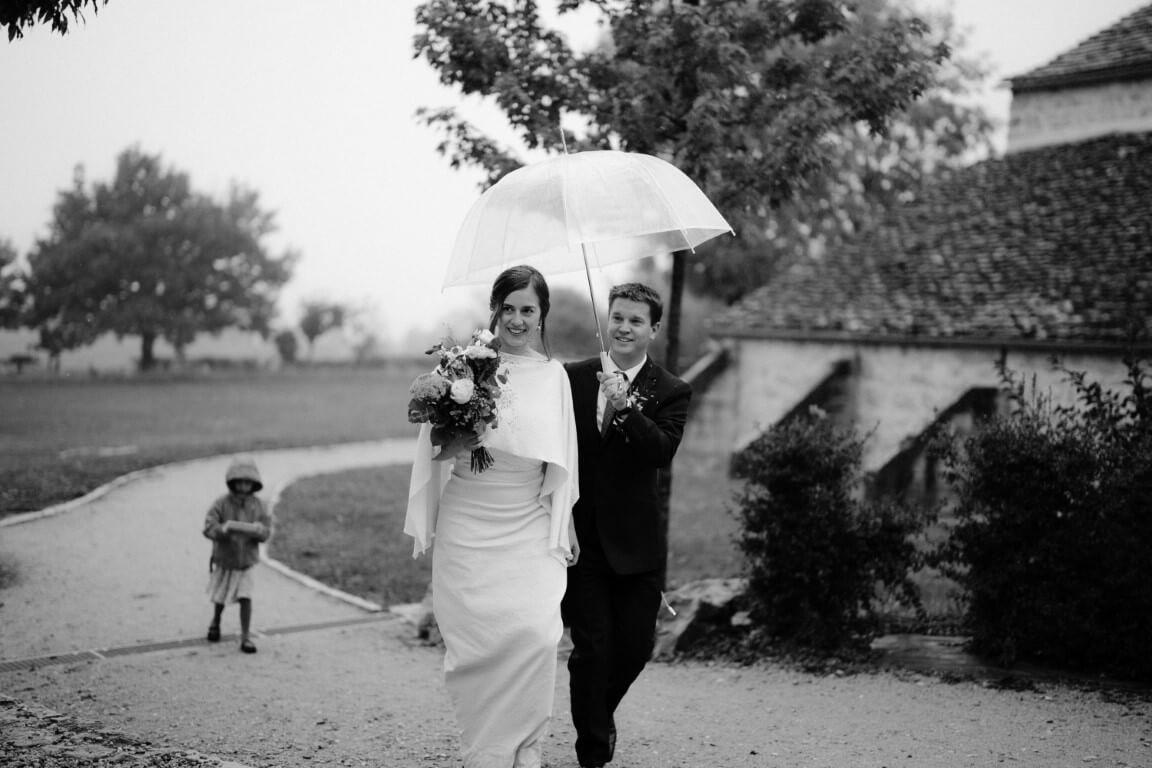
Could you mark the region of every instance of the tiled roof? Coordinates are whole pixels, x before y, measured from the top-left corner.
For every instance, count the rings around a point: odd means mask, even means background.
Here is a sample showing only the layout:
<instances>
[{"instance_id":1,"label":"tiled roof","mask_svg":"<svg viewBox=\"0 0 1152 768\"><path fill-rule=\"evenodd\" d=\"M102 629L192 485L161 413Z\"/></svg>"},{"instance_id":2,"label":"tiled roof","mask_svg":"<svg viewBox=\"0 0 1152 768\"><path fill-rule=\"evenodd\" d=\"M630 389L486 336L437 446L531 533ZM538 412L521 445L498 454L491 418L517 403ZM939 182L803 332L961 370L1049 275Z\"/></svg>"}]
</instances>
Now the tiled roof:
<instances>
[{"instance_id":1,"label":"tiled roof","mask_svg":"<svg viewBox=\"0 0 1152 768\"><path fill-rule=\"evenodd\" d=\"M891 213L883 225L853 245L818 260L799 261L711 322L713 335L851 336L1020 342L1123 342L1129 318L1136 316L1152 332L1152 133L1119 135L1017 153L952 172L930 185L916 201Z\"/></svg>"},{"instance_id":2,"label":"tiled roof","mask_svg":"<svg viewBox=\"0 0 1152 768\"><path fill-rule=\"evenodd\" d=\"M1026 73L1010 78L1013 92L1019 92L1101 80L1141 76L1152 77L1152 2L1089 38L1074 48L1058 56L1048 63Z\"/></svg>"}]
</instances>

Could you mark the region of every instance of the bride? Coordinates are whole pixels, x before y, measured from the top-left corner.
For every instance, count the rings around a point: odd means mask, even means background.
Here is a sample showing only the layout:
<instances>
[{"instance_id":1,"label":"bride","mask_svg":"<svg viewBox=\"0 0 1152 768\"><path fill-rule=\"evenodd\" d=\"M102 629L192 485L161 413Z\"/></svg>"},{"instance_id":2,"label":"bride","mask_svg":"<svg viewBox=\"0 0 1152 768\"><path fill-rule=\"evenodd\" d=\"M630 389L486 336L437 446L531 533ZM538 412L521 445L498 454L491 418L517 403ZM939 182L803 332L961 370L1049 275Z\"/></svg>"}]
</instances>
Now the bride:
<instances>
[{"instance_id":1,"label":"bride","mask_svg":"<svg viewBox=\"0 0 1152 768\"><path fill-rule=\"evenodd\" d=\"M547 354L545 323L549 308L549 289L542 274L530 266L515 266L500 273L492 286L490 330L502 340L501 357L509 376L498 401L498 426L482 436L466 436L436 450L431 444L429 424L422 425L410 485L405 533L413 537L416 555L432 546L433 610L446 647L444 673L460 729L465 768L540 768L540 742L546 734L552 711L562 625L560 605L566 586L566 565L575 557L570 511L578 496L577 451L571 392L563 366ZM469 452L483 443L495 460L483 473L470 471Z\"/></svg>"}]
</instances>

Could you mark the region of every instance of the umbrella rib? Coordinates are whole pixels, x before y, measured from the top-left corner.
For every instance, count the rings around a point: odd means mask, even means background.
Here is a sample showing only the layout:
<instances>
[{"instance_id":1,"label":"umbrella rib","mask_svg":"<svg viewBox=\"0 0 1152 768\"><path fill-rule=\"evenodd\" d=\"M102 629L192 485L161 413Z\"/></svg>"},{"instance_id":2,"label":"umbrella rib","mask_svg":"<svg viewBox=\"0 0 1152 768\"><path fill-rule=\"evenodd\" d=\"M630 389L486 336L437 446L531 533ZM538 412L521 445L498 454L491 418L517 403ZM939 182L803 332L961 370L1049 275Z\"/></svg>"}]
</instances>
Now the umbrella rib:
<instances>
[{"instance_id":1,"label":"umbrella rib","mask_svg":"<svg viewBox=\"0 0 1152 768\"><path fill-rule=\"evenodd\" d=\"M690 240L687 234L687 230L677 210L671 203L655 176L645 163L640 163L639 166L641 170L651 183L664 202L667 209L676 220L681 235L690 250L694 253L695 249ZM659 161L659 157L654 159Z\"/></svg>"}]
</instances>

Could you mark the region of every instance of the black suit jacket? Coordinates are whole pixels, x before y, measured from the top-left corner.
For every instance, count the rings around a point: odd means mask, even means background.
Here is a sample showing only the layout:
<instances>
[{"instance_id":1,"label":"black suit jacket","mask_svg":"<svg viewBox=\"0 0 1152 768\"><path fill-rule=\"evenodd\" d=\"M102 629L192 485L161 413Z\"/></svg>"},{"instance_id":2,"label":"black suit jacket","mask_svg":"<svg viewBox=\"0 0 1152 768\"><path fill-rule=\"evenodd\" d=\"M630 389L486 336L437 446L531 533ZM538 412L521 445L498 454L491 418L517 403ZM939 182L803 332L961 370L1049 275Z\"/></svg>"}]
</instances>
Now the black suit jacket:
<instances>
[{"instance_id":1,"label":"black suit jacket","mask_svg":"<svg viewBox=\"0 0 1152 768\"><path fill-rule=\"evenodd\" d=\"M642 402L624 416L602 438L596 418L596 406L599 389L596 373L602 369L599 358L565 365L571 384L578 441L580 497L573 511L576 534L582 551L590 553L590 548L601 550L611 568L622 575L663 569L667 554L666 531L661 523L657 487L658 471L670 464L682 438L692 391L689 385L648 359L629 389Z\"/></svg>"}]
</instances>

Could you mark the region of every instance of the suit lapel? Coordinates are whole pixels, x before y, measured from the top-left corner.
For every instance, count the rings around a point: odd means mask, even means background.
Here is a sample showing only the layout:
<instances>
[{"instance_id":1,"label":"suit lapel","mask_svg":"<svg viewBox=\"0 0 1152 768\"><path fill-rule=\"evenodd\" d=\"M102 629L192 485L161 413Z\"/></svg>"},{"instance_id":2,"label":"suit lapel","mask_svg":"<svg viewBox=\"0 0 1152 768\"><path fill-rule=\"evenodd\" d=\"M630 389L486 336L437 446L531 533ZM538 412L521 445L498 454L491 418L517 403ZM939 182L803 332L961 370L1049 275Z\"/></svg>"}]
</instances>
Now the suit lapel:
<instances>
[{"instance_id":1,"label":"suit lapel","mask_svg":"<svg viewBox=\"0 0 1152 768\"><path fill-rule=\"evenodd\" d=\"M630 388L630 392L634 394L639 404L639 410L643 411L649 402L654 399L656 387L656 378L657 368L649 357L638 373L636 381Z\"/></svg>"}]
</instances>

